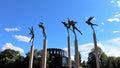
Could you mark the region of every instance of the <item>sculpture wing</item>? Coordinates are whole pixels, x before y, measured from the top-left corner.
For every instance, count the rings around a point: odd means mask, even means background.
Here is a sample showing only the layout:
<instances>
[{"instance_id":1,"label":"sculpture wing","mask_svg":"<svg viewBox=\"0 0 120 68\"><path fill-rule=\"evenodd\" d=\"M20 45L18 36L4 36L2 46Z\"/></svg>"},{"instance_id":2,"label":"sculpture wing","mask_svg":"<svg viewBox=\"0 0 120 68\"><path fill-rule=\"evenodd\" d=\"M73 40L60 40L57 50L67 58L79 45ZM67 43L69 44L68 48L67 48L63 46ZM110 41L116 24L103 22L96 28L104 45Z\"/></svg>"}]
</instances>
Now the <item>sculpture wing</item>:
<instances>
[{"instance_id":1,"label":"sculpture wing","mask_svg":"<svg viewBox=\"0 0 120 68\"><path fill-rule=\"evenodd\" d=\"M91 17L87 20L90 21L95 17Z\"/></svg>"}]
</instances>

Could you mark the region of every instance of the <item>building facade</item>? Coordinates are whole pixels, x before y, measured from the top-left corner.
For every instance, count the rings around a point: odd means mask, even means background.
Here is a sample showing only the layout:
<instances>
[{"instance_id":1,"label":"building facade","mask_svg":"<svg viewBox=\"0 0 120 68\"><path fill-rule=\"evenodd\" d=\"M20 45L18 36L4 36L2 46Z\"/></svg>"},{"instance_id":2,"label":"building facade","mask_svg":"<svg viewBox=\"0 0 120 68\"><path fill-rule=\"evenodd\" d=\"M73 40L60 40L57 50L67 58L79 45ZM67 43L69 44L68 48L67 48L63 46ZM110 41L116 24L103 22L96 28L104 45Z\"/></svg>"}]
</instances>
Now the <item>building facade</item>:
<instances>
[{"instance_id":1,"label":"building facade","mask_svg":"<svg viewBox=\"0 0 120 68\"><path fill-rule=\"evenodd\" d=\"M49 56L49 57L48 61L47 61L49 65L48 64L48 68L67 68L67 52L61 49L53 48L49 48L48 47L47 52Z\"/></svg>"}]
</instances>

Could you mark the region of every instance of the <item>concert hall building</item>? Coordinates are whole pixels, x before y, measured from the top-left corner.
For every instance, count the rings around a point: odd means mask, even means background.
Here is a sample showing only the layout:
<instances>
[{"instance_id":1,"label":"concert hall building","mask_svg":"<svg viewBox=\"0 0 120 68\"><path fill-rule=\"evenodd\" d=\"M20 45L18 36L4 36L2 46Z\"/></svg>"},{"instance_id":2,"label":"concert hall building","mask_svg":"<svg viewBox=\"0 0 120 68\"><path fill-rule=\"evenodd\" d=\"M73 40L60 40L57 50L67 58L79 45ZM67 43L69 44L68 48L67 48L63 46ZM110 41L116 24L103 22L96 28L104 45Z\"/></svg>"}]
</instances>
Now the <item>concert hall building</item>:
<instances>
[{"instance_id":1,"label":"concert hall building","mask_svg":"<svg viewBox=\"0 0 120 68\"><path fill-rule=\"evenodd\" d=\"M49 63L48 68L67 68L67 52L61 49L53 48L49 48L48 47L47 52L49 56L48 63Z\"/></svg>"}]
</instances>

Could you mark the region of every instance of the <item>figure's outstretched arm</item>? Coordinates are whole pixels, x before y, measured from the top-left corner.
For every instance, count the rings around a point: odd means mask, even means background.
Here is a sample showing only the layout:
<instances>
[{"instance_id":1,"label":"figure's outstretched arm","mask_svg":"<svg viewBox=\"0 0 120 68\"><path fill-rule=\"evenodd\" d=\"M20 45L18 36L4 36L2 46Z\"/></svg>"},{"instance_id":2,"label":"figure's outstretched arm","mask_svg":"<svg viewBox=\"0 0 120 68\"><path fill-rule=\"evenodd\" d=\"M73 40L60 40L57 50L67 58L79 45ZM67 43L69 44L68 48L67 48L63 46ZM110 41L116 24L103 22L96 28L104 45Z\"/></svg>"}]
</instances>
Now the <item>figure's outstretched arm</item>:
<instances>
[{"instance_id":1,"label":"figure's outstretched arm","mask_svg":"<svg viewBox=\"0 0 120 68\"><path fill-rule=\"evenodd\" d=\"M65 27L68 28L68 24L66 22L62 22L60 23L64 24Z\"/></svg>"},{"instance_id":2,"label":"figure's outstretched arm","mask_svg":"<svg viewBox=\"0 0 120 68\"><path fill-rule=\"evenodd\" d=\"M98 24L93 24L93 26L98 26Z\"/></svg>"},{"instance_id":3,"label":"figure's outstretched arm","mask_svg":"<svg viewBox=\"0 0 120 68\"><path fill-rule=\"evenodd\" d=\"M82 36L82 32L76 27L75 28Z\"/></svg>"}]
</instances>

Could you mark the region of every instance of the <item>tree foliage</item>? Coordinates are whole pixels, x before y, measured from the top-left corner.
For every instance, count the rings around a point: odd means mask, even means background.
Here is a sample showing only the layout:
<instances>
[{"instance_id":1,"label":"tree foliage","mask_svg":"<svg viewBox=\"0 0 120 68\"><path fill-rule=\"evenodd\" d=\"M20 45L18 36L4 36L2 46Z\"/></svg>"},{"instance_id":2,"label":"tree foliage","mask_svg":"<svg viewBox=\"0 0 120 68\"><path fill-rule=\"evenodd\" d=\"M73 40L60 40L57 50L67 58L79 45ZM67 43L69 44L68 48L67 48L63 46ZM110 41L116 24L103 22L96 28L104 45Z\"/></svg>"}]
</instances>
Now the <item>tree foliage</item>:
<instances>
[{"instance_id":1,"label":"tree foliage","mask_svg":"<svg viewBox=\"0 0 120 68\"><path fill-rule=\"evenodd\" d=\"M120 68L120 57L107 56L102 50L101 48L97 48L102 51L99 52L101 52L100 55L99 60L100 68ZM94 62L96 62L94 54L94 49L91 50L93 51L89 53L88 59L87 63L88 61L88 68L96 68L96 63Z\"/></svg>"},{"instance_id":2,"label":"tree foliage","mask_svg":"<svg viewBox=\"0 0 120 68\"><path fill-rule=\"evenodd\" d=\"M1 52L0 53L0 68L28 68L29 64L29 58L30 54L29 51L26 55L26 57L19 55L21 54L17 51L12 50L8 49L6 50L5 50ZM100 49L100 55L99 60L100 68L120 68L120 57L108 56L101 50L103 49L97 48ZM80 63L79 61L81 68L96 68L96 62L94 53L94 49L91 49L93 50L89 53L88 60L89 61L81 61L81 55L79 51L79 57ZM34 52L33 67L34 68L41 68L41 57L42 51L35 49ZM47 59L49 60L49 55L47 55ZM49 66L49 62L47 62L48 67Z\"/></svg>"}]
</instances>

